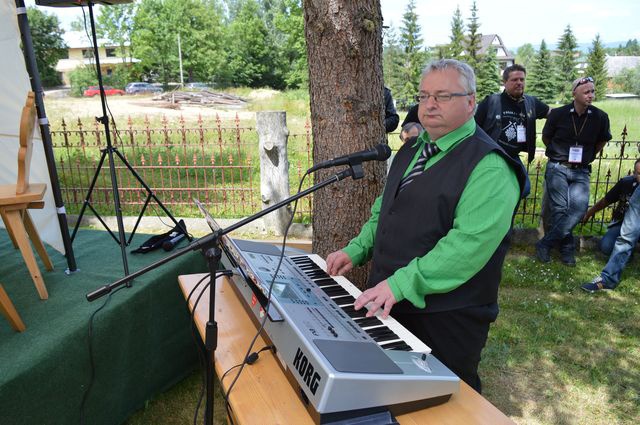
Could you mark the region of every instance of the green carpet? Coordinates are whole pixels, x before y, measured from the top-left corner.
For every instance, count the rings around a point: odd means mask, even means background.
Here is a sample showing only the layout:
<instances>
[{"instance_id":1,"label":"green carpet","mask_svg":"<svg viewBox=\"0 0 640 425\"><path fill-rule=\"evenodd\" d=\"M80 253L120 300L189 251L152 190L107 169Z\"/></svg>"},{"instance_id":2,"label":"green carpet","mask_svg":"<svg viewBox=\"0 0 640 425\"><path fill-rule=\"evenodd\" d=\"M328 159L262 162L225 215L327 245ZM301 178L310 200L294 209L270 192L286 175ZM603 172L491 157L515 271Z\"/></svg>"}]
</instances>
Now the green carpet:
<instances>
[{"instance_id":1,"label":"green carpet","mask_svg":"<svg viewBox=\"0 0 640 425\"><path fill-rule=\"evenodd\" d=\"M40 300L19 251L14 249L5 231L0 229L0 280L16 307L27 328L23 333L14 332L4 318L0 315L0 424L80 424L82 397L91 381L89 347L89 321L92 314L108 300L107 305L95 315L92 336L95 371L92 387L85 404L84 424L120 424L155 395L173 385L192 371L197 366L197 353L192 339L187 308L177 282L177 275L207 271L200 252L190 252L136 279L130 288L125 287L90 303L85 295L124 276L121 252L117 243L104 231L80 231L76 236L73 246L79 271L66 276L67 263L65 257L48 247L55 270L48 273L38 259L49 294L49 300ZM142 255L128 253L147 239L150 235L141 234L135 236L127 252L130 274L164 257L167 253L161 250Z\"/></svg>"}]
</instances>

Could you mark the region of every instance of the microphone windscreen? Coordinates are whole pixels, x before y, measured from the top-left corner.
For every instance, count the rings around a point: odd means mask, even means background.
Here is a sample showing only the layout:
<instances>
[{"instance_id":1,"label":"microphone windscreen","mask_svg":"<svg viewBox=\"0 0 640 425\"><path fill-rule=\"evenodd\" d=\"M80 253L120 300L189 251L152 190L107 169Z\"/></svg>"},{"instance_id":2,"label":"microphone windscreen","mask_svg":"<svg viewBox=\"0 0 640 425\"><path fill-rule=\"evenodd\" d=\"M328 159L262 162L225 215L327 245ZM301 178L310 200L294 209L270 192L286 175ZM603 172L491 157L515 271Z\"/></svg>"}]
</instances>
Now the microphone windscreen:
<instances>
[{"instance_id":1,"label":"microphone windscreen","mask_svg":"<svg viewBox=\"0 0 640 425\"><path fill-rule=\"evenodd\" d=\"M378 154L378 160L381 161L387 160L391 155L391 148L386 144L381 144L383 143L376 145L376 150Z\"/></svg>"}]
</instances>

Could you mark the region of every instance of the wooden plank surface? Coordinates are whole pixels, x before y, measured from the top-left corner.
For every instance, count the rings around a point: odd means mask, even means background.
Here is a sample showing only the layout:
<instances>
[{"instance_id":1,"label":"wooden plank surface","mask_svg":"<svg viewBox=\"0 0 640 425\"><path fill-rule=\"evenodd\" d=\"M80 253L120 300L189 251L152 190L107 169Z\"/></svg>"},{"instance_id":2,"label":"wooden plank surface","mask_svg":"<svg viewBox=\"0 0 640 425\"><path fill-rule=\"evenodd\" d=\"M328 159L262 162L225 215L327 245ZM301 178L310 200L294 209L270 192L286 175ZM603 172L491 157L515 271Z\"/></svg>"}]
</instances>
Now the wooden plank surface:
<instances>
[{"instance_id":1,"label":"wooden plank surface","mask_svg":"<svg viewBox=\"0 0 640 425\"><path fill-rule=\"evenodd\" d=\"M277 357L269 351L261 352L258 362L246 367L231 393L230 401L234 412L234 422L238 424L312 424L313 421L279 366ZM228 369L241 362L245 355L249 344L256 332L256 328L226 278L221 278L216 283L215 319L218 324L218 345L215 355L215 369L219 378ZM445 424L488 424L495 425L515 423L462 381L459 393L454 394L448 402L441 405L402 415L397 418L401 425ZM209 314L209 296L207 291L199 302L195 313L196 323L200 334L204 336L204 330ZM179 275L180 286L186 298L191 290L205 274ZM259 336L252 350L256 351L266 345L263 339ZM223 388L227 389L233 378L233 372L222 382ZM193 309L193 304L199 293L199 288L191 298L188 308ZM206 280L199 287L204 287Z\"/></svg>"}]
</instances>

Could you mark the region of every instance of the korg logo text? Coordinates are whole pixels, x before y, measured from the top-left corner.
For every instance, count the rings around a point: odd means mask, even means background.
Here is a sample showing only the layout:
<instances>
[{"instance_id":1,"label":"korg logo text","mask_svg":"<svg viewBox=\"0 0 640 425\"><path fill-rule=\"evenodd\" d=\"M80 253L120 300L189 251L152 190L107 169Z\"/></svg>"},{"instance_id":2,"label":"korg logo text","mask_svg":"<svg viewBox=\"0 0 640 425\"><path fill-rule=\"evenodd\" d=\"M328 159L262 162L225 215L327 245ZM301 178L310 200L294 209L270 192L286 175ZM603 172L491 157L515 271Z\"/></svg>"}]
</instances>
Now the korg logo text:
<instances>
[{"instance_id":1,"label":"korg logo text","mask_svg":"<svg viewBox=\"0 0 640 425\"><path fill-rule=\"evenodd\" d=\"M293 365L311 392L311 393L315 395L319 385L321 379L320 375L316 372L314 367L309 361L300 348L299 347L294 358Z\"/></svg>"}]
</instances>

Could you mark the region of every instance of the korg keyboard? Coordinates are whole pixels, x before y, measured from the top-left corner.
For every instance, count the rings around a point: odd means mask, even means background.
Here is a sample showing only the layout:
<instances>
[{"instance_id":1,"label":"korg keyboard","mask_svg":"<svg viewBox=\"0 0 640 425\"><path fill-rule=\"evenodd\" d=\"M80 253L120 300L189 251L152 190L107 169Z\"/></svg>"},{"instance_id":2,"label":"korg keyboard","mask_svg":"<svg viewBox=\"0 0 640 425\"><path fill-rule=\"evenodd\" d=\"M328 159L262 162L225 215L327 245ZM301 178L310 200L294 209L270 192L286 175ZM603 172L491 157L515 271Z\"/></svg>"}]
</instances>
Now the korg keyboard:
<instances>
[{"instance_id":1,"label":"korg keyboard","mask_svg":"<svg viewBox=\"0 0 640 425\"><path fill-rule=\"evenodd\" d=\"M378 317L366 318L364 309L355 312L353 302L361 292L344 277L331 277L327 275L325 262L317 255L303 255L285 256L277 273L276 269L280 258L280 249L270 244L236 240L224 237L222 241L224 250L223 263L228 268L235 268L240 273L233 277L234 287L257 322L268 316L263 330L277 349L278 357L290 381L295 385L317 423L353 416L355 412L364 412L368 409L385 407L397 414L444 402L459 389L459 379L431 354L429 348L391 317L383 320ZM271 302L266 303L270 292Z\"/></svg>"}]
</instances>

